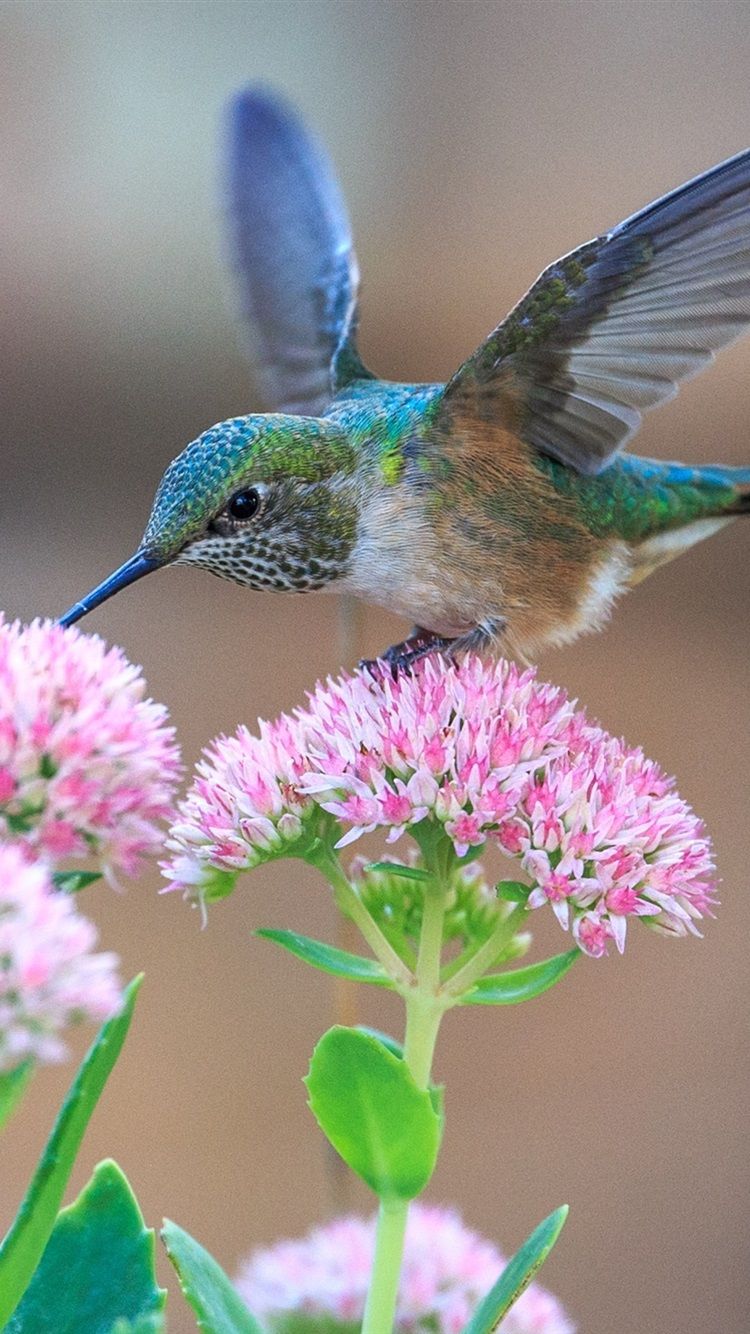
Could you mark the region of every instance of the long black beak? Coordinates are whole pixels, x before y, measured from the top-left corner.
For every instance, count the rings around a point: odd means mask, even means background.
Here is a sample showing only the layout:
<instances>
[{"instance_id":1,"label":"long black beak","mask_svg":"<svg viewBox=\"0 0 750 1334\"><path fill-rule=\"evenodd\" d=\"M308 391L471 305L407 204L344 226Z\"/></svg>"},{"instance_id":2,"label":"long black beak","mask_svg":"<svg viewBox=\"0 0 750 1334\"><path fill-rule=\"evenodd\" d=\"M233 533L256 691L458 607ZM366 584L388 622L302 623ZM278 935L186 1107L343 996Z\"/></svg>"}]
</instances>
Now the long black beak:
<instances>
[{"instance_id":1,"label":"long black beak","mask_svg":"<svg viewBox=\"0 0 750 1334\"><path fill-rule=\"evenodd\" d=\"M73 624L123 588L159 567L160 562L141 553L136 553L83 599L72 606L59 620L59 624L66 627Z\"/></svg>"}]
</instances>

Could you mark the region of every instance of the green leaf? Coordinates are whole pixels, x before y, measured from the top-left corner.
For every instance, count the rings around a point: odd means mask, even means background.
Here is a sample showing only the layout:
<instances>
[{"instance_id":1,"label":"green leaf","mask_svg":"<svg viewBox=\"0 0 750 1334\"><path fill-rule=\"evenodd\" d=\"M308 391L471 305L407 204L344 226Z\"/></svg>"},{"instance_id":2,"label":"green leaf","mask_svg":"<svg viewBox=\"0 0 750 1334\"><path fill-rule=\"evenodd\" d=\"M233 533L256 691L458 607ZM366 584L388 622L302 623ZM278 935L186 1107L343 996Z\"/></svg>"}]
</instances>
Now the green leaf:
<instances>
[{"instance_id":1,"label":"green leaf","mask_svg":"<svg viewBox=\"0 0 750 1334\"><path fill-rule=\"evenodd\" d=\"M532 1280L557 1241L568 1214L568 1206L564 1204L539 1225L510 1261L498 1280L477 1308L469 1322L464 1328L463 1334L491 1334Z\"/></svg>"},{"instance_id":2,"label":"green leaf","mask_svg":"<svg viewBox=\"0 0 750 1334\"><path fill-rule=\"evenodd\" d=\"M154 1231L147 1229L127 1179L114 1161L104 1161L97 1166L91 1179L73 1204L60 1212L40 1262L22 1299L3 1334L110 1334L115 1326L127 1331L163 1328L162 1313L167 1293L157 1286L154 1269L155 1251Z\"/></svg>"},{"instance_id":3,"label":"green leaf","mask_svg":"<svg viewBox=\"0 0 750 1334\"><path fill-rule=\"evenodd\" d=\"M323 1036L315 1048L306 1082L311 1109L325 1135L350 1168L382 1198L412 1199L424 1189L434 1169L442 1128L430 1090L419 1090L405 1062L386 1048L378 1038L358 1030L336 1026Z\"/></svg>"},{"instance_id":4,"label":"green leaf","mask_svg":"<svg viewBox=\"0 0 750 1334\"><path fill-rule=\"evenodd\" d=\"M565 975L581 953L577 948L535 964L497 974L489 974L479 980L460 1000L460 1004L510 1005L534 998L549 989Z\"/></svg>"},{"instance_id":5,"label":"green leaf","mask_svg":"<svg viewBox=\"0 0 750 1334\"><path fill-rule=\"evenodd\" d=\"M404 1058L404 1049L402 1044L396 1039L383 1031L367 1025L357 1025L356 1031L371 1036L381 1043L387 1050L400 1060ZM440 1136L442 1137L444 1122L444 1085L430 1084L428 1089L434 1109L440 1121Z\"/></svg>"},{"instance_id":6,"label":"green leaf","mask_svg":"<svg viewBox=\"0 0 750 1334\"><path fill-rule=\"evenodd\" d=\"M101 879L103 875L99 872L76 870L53 872L53 880L56 890L67 893L77 893Z\"/></svg>"},{"instance_id":7,"label":"green leaf","mask_svg":"<svg viewBox=\"0 0 750 1334\"><path fill-rule=\"evenodd\" d=\"M272 941L310 965L330 974L365 983L391 988L393 984L385 970L376 960L358 956L316 940L291 931L264 928L256 931L257 936Z\"/></svg>"},{"instance_id":8,"label":"green leaf","mask_svg":"<svg viewBox=\"0 0 750 1334\"><path fill-rule=\"evenodd\" d=\"M246 1306L218 1262L191 1235L169 1220L165 1220L161 1235L170 1260L175 1268L184 1295L196 1315L198 1328L206 1334L261 1334L261 1327Z\"/></svg>"},{"instance_id":9,"label":"green leaf","mask_svg":"<svg viewBox=\"0 0 750 1334\"><path fill-rule=\"evenodd\" d=\"M33 827L34 817L39 812L19 813L4 811L4 818L9 832L15 834L22 834L28 832Z\"/></svg>"},{"instance_id":10,"label":"green leaf","mask_svg":"<svg viewBox=\"0 0 750 1334\"><path fill-rule=\"evenodd\" d=\"M531 887L523 882L511 881L500 881L496 886L496 893L498 898L505 901L515 903L524 903L528 898L531 891Z\"/></svg>"},{"instance_id":11,"label":"green leaf","mask_svg":"<svg viewBox=\"0 0 750 1334\"><path fill-rule=\"evenodd\" d=\"M127 988L121 1010L104 1024L83 1062L66 1098L21 1206L0 1248L0 1330L4 1327L27 1288L51 1234L76 1155L88 1122L119 1054L128 1031L138 990L143 978L139 975Z\"/></svg>"},{"instance_id":12,"label":"green leaf","mask_svg":"<svg viewBox=\"0 0 750 1334\"><path fill-rule=\"evenodd\" d=\"M383 873L399 877L419 881L429 881L431 877L430 873L423 869L388 861L368 863L363 869L367 872Z\"/></svg>"},{"instance_id":13,"label":"green leaf","mask_svg":"<svg viewBox=\"0 0 750 1334\"><path fill-rule=\"evenodd\" d=\"M41 757L39 767L39 772L41 777L47 780L54 778L58 771L58 767L52 758L48 753L44 753Z\"/></svg>"},{"instance_id":14,"label":"green leaf","mask_svg":"<svg viewBox=\"0 0 750 1334\"><path fill-rule=\"evenodd\" d=\"M202 885L199 892L200 902L206 904L217 902L230 895L234 891L239 875L239 871L229 871L216 868L209 868L209 877Z\"/></svg>"},{"instance_id":15,"label":"green leaf","mask_svg":"<svg viewBox=\"0 0 750 1334\"><path fill-rule=\"evenodd\" d=\"M403 1059L404 1051L403 1046L399 1041L389 1034L383 1031L367 1025L357 1025L356 1030L377 1040L390 1052L399 1059Z\"/></svg>"},{"instance_id":16,"label":"green leaf","mask_svg":"<svg viewBox=\"0 0 750 1334\"><path fill-rule=\"evenodd\" d=\"M26 1060L14 1070L0 1074L0 1129L4 1126L21 1100L34 1069L34 1061Z\"/></svg>"}]
</instances>

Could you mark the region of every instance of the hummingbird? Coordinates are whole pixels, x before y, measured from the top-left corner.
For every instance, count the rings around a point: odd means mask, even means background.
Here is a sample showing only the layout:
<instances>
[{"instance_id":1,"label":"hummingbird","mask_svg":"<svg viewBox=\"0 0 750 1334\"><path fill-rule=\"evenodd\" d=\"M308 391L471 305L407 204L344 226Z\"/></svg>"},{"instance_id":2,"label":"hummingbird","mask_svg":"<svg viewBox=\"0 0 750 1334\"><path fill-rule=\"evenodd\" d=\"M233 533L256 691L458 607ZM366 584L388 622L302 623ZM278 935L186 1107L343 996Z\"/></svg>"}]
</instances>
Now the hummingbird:
<instances>
[{"instance_id":1,"label":"hummingbird","mask_svg":"<svg viewBox=\"0 0 750 1334\"><path fill-rule=\"evenodd\" d=\"M526 660L604 624L617 597L662 564L750 509L750 469L662 462L622 452L648 409L666 401L750 323L750 151L745 149L549 265L513 310L446 383L413 384L379 380L364 366L357 349L358 269L345 204L329 157L284 98L253 86L234 96L228 108L224 141L224 186L228 231L254 379L265 411L228 419L199 434L166 468L137 552L61 618L69 626L121 589L164 565L193 565L256 590L338 592L389 608L413 622L412 634L382 655L395 672L429 652L497 651Z\"/></svg>"}]
</instances>

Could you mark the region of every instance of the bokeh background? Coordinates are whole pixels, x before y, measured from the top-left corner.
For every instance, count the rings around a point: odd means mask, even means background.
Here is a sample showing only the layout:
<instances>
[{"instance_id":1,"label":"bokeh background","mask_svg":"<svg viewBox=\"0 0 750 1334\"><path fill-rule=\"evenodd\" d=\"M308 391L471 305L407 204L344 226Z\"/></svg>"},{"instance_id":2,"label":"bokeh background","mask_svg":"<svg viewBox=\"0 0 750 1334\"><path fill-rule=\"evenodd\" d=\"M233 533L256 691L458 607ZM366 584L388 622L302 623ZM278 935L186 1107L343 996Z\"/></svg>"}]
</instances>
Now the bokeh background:
<instances>
[{"instance_id":1,"label":"bokeh background","mask_svg":"<svg viewBox=\"0 0 750 1334\"><path fill-rule=\"evenodd\" d=\"M232 88L259 78L291 94L328 142L348 192L364 277L362 348L367 362L387 377L446 378L551 260L748 141L750 37L744 0L582 3L578 0L248 0L236 3L5 3L0 8L2 244L0 250L1 603L9 615L58 614L133 550L164 464L205 426L253 405L227 304L215 179L221 105ZM747 1330L748 1066L748 654L750 525L737 524L658 574L623 603L607 633L546 657L541 670L672 771L715 835L724 902L704 941L671 942L634 929L624 959L581 963L555 994L517 1010L450 1016L436 1066L448 1086L448 1137L430 1197L459 1204L467 1219L510 1250L553 1205L570 1200L571 1222L544 1276L580 1322L581 1334L737 1334ZM156 873L121 896L97 889L85 902L128 974L145 967L147 978L131 1038L84 1143L74 1186L107 1154L122 1162L153 1225L166 1213L193 1231L231 1271L251 1245L305 1229L332 1209L331 1174L300 1083L311 1047L333 1016L330 984L251 936L254 926L279 924L330 937L336 926L329 895L312 873L292 863L258 871L211 914L207 930L176 896L158 897ZM102 608L87 623L144 664L152 693L169 704L189 762L216 732L293 705L318 675L339 668L343 653L335 599L256 595L190 570L157 574ZM742 342L648 422L637 443L641 453L738 463L750 457L750 341ZM72 1066L40 1074L0 1156L0 1223L11 1218ZM371 654L402 634L402 624L371 609L361 616L356 652ZM365 995L360 1009L365 1020L394 1028L401 1016L389 999ZM174 1292L170 1327L178 1334L194 1327ZM540 947L562 947L557 927L540 921ZM352 1206L370 1207L363 1190L351 1189Z\"/></svg>"}]
</instances>

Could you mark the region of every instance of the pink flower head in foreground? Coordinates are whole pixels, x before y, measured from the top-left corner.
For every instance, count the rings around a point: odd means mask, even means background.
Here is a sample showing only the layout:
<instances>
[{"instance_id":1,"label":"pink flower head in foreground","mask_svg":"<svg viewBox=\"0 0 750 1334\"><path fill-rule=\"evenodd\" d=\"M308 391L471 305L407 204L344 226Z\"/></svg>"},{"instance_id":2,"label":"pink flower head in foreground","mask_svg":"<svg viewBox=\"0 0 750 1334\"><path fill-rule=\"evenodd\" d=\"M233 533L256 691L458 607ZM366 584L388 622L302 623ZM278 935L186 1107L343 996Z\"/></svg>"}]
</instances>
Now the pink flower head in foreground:
<instances>
[{"instance_id":1,"label":"pink flower head in foreground","mask_svg":"<svg viewBox=\"0 0 750 1334\"><path fill-rule=\"evenodd\" d=\"M374 1250L375 1221L349 1217L336 1220L299 1240L285 1241L251 1256L238 1278L237 1288L253 1314L270 1330L283 1326L291 1315L300 1321L324 1317L346 1325L362 1321ZM507 1262L493 1245L465 1227L455 1211L417 1204L410 1208L395 1328L397 1334L435 1331L439 1334L459 1334L478 1304L497 1279ZM522 1295L499 1327L503 1334L574 1334L574 1328L556 1298L534 1283Z\"/></svg>"},{"instance_id":2,"label":"pink flower head in foreground","mask_svg":"<svg viewBox=\"0 0 750 1334\"><path fill-rule=\"evenodd\" d=\"M92 954L98 936L95 927L77 911L73 897L54 891L47 868L41 862L29 863L21 846L0 843L0 1072L12 1070L29 1057L44 1062L59 1060L66 1052L60 1033L80 1018L101 1022L115 1012L122 998L115 955L108 953Z\"/></svg>"},{"instance_id":3,"label":"pink flower head in foreground","mask_svg":"<svg viewBox=\"0 0 750 1334\"><path fill-rule=\"evenodd\" d=\"M303 731L295 719L282 715L273 723L260 721L258 738L242 725L233 738L219 737L199 764L193 785L178 810L178 821L173 826L166 846L178 854L169 864L170 876L179 887L202 886L221 880L222 873L236 873L282 854L291 854L304 838L307 818L313 814L313 802L301 792L300 783L308 768Z\"/></svg>"},{"instance_id":4,"label":"pink flower head in foreground","mask_svg":"<svg viewBox=\"0 0 750 1334\"><path fill-rule=\"evenodd\" d=\"M145 685L139 668L130 664L119 648L107 649L101 639L39 620L26 627L6 623L0 614L0 834L18 838L35 854L54 864L91 856L106 874L135 874L143 857L156 851L164 840L157 823L171 813L171 802L180 770L178 750L163 707L144 699Z\"/></svg>"},{"instance_id":5,"label":"pink flower head in foreground","mask_svg":"<svg viewBox=\"0 0 750 1334\"><path fill-rule=\"evenodd\" d=\"M177 854L166 869L176 883L209 896L217 879L299 847L316 811L325 811L344 827L339 847L374 829L386 830L389 843L426 818L441 824L459 856L488 842L518 860L532 882L529 907L550 903L559 921L588 955L601 956L611 939L622 950L628 918L635 916L674 935L696 932L695 921L710 910L713 899L711 850L701 824L656 765L588 721L558 688L538 682L533 671L467 657L459 666L430 658L410 676L347 676L318 687L304 710L262 727L260 739L241 729L233 739L219 739L201 767L167 845Z\"/></svg>"}]
</instances>

